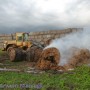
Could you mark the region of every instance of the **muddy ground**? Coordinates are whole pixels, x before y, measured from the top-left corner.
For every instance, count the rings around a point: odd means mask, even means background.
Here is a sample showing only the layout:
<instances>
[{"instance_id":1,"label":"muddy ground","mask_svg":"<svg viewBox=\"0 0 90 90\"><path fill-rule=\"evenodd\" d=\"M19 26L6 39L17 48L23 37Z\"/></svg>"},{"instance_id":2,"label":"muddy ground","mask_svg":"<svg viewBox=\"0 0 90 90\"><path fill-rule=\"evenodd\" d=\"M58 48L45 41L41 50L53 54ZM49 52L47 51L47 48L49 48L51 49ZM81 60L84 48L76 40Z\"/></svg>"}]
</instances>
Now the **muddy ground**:
<instances>
[{"instance_id":1,"label":"muddy ground","mask_svg":"<svg viewBox=\"0 0 90 90\"><path fill-rule=\"evenodd\" d=\"M33 68L36 64L36 63L24 60L23 61L13 62L10 61L8 56L6 52L3 52L1 56L0 54L0 70L1 68L6 69L16 69L22 71L28 71L29 69L33 69Z\"/></svg>"}]
</instances>

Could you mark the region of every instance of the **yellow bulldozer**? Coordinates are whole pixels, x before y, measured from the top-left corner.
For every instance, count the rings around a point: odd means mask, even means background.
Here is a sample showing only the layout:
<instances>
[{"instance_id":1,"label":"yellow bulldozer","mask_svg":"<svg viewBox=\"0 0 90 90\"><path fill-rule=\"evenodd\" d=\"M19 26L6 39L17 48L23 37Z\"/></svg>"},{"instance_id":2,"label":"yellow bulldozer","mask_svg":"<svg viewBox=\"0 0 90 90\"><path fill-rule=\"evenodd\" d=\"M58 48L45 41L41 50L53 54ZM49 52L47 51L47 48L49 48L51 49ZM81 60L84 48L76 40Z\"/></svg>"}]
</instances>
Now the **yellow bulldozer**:
<instances>
[{"instance_id":1,"label":"yellow bulldozer","mask_svg":"<svg viewBox=\"0 0 90 90\"><path fill-rule=\"evenodd\" d=\"M26 54L26 51L31 48L31 47L36 46L43 49L45 47L39 43L36 42L31 40L30 42L29 38L29 34L27 33L17 33L15 34L16 38L14 41L13 39L9 41L8 39L8 41L4 41L3 49L4 47L4 49L2 50L7 51L8 54L11 61L15 61L24 59ZM31 53L32 53L32 52L31 51Z\"/></svg>"}]
</instances>

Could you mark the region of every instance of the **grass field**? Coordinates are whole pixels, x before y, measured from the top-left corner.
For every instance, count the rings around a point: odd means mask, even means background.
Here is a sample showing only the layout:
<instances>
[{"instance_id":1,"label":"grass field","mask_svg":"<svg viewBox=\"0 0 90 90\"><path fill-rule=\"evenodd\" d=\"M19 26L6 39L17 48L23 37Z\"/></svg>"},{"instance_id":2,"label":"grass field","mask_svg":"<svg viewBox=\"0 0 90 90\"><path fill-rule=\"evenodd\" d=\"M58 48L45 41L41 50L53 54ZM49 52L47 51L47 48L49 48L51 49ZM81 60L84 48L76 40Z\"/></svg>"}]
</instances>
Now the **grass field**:
<instances>
[{"instance_id":1,"label":"grass field","mask_svg":"<svg viewBox=\"0 0 90 90\"><path fill-rule=\"evenodd\" d=\"M35 88L38 88L39 83L41 86L40 90L90 90L90 68L86 66L82 66L77 68L73 71L71 72L61 73L63 74L54 73L53 75L52 71L49 71L45 73L41 74L31 74L20 72L19 73L13 72L0 72L0 85L19 85L19 86L23 84L23 85L29 85L33 86L28 88L30 89L23 89L26 90L38 90ZM14 90L20 90L20 88L17 89L17 88ZM26 86L23 86L23 87L24 88ZM8 89L10 90L10 88Z\"/></svg>"},{"instance_id":2,"label":"grass field","mask_svg":"<svg viewBox=\"0 0 90 90\"><path fill-rule=\"evenodd\" d=\"M66 72L62 73L58 73L53 71L48 71L44 73L40 74L31 74L23 72L0 72L0 90L90 90L90 67L84 65L84 66L77 67L74 71ZM2 62L5 64L5 63L8 64L13 64L10 67L13 68L15 68L15 66L19 68L19 65L21 65L20 68L27 68L25 67L27 66L23 67L25 63L26 62L16 62L14 63L7 61ZM2 67L6 67L7 66L4 66ZM9 65L8 67L9 69ZM3 66L0 66L1 67Z\"/></svg>"}]
</instances>

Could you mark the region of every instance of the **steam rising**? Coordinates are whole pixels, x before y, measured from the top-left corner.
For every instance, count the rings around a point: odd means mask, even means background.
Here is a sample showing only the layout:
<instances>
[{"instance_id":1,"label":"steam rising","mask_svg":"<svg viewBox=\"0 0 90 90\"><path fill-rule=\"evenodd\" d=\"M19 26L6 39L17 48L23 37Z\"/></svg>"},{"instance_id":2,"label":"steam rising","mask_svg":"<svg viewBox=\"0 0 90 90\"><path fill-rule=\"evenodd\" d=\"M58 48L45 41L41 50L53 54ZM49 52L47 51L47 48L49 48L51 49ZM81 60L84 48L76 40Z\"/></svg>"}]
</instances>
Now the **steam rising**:
<instances>
[{"instance_id":1,"label":"steam rising","mask_svg":"<svg viewBox=\"0 0 90 90\"><path fill-rule=\"evenodd\" d=\"M45 48L55 47L60 51L61 57L59 65L63 65L68 63L69 58L72 56L72 52L73 48L75 48L84 49L82 48L89 49L90 51L90 30L82 30L84 31L75 32L77 33L72 33L64 37L57 39L53 40L50 45Z\"/></svg>"}]
</instances>

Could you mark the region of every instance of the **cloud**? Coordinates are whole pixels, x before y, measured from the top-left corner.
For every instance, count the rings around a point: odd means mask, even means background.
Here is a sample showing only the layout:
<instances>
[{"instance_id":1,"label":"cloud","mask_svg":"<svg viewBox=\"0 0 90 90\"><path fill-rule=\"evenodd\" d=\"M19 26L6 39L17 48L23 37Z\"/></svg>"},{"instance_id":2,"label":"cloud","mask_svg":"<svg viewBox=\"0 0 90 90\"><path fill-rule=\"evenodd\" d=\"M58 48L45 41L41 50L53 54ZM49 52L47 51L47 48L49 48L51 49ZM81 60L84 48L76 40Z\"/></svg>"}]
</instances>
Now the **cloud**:
<instances>
[{"instance_id":1,"label":"cloud","mask_svg":"<svg viewBox=\"0 0 90 90\"><path fill-rule=\"evenodd\" d=\"M0 31L5 32L7 29L7 32L10 32L10 30L15 31L30 31L35 30L33 31L40 30L57 29L61 28L76 27L88 27L90 24L90 0L0 0Z\"/></svg>"}]
</instances>

